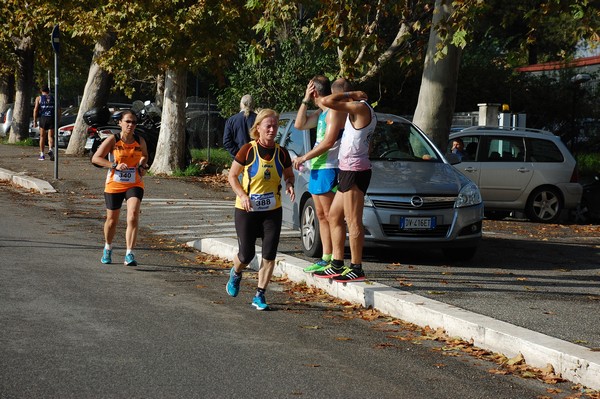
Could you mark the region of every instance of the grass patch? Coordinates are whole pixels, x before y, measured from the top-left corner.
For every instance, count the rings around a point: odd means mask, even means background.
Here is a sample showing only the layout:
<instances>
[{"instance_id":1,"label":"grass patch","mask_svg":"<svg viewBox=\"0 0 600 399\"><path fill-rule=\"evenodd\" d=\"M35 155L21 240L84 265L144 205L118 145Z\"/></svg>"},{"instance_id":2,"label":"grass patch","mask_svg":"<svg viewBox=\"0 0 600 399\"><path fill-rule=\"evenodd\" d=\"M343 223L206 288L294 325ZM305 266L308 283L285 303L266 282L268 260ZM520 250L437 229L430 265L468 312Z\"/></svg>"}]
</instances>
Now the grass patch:
<instances>
[{"instance_id":1,"label":"grass patch","mask_svg":"<svg viewBox=\"0 0 600 399\"><path fill-rule=\"evenodd\" d=\"M33 146L37 145L33 140L32 138L28 138L24 140L15 142L16 143L9 143L8 140L9 140L8 136L3 138L2 137L1 143L3 144L19 146Z\"/></svg>"},{"instance_id":2,"label":"grass patch","mask_svg":"<svg viewBox=\"0 0 600 399\"><path fill-rule=\"evenodd\" d=\"M177 177L196 176L219 173L222 170L230 167L232 160L231 156L226 150L219 148L211 148L209 152L207 149L191 149L192 163L184 170L177 170L172 174Z\"/></svg>"},{"instance_id":3,"label":"grass patch","mask_svg":"<svg viewBox=\"0 0 600 399\"><path fill-rule=\"evenodd\" d=\"M225 149L219 148L211 148L209 152L207 149L191 149L191 153L193 162L207 162L211 165L222 168L226 168L231 165L232 159L229 153Z\"/></svg>"}]
</instances>

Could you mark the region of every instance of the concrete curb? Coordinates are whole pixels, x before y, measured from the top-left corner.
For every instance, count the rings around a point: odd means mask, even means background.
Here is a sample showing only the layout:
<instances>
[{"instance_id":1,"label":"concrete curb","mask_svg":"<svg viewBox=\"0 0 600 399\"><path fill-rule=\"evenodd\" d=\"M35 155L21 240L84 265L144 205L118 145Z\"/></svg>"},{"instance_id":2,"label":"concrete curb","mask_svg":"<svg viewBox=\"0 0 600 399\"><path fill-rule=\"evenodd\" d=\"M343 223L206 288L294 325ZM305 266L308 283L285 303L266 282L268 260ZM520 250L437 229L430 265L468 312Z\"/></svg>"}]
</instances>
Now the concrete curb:
<instances>
[{"instance_id":1,"label":"concrete curb","mask_svg":"<svg viewBox=\"0 0 600 399\"><path fill-rule=\"evenodd\" d=\"M301 271L310 264L303 260L278 253L274 275L285 276L296 283L304 282L309 285L322 289L333 296L379 310L386 314L423 327L443 328L448 335L471 341L475 346L511 357L521 353L529 365L540 368L552 365L556 373L569 380L593 389L600 389L600 352L594 352L587 348L472 312L377 283L361 282L342 284L325 279L316 278ZM231 260L237 252L238 245L235 239L208 239L187 242L187 245L203 252ZM249 266L257 271L261 258L260 247L257 247L257 255Z\"/></svg>"},{"instance_id":2,"label":"concrete curb","mask_svg":"<svg viewBox=\"0 0 600 399\"><path fill-rule=\"evenodd\" d=\"M11 181L16 185L29 189L35 190L43 194L51 193L55 193L56 191L47 181L32 177L21 174L17 174L11 171L4 169L0 168L0 180L7 180Z\"/></svg>"}]
</instances>

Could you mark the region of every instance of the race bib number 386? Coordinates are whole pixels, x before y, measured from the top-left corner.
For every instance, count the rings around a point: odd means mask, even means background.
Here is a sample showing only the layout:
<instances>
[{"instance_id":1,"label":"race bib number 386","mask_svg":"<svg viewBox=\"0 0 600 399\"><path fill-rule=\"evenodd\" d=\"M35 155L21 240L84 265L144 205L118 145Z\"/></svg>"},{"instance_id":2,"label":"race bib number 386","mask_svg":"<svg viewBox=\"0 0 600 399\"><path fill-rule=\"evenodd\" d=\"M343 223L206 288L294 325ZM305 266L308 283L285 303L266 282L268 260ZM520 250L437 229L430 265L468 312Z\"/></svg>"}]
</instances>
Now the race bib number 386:
<instances>
[{"instance_id":1,"label":"race bib number 386","mask_svg":"<svg viewBox=\"0 0 600 399\"><path fill-rule=\"evenodd\" d=\"M126 183L135 183L136 179L136 168L129 168L123 171L117 170L116 169L114 175L113 179L115 182Z\"/></svg>"},{"instance_id":2,"label":"race bib number 386","mask_svg":"<svg viewBox=\"0 0 600 399\"><path fill-rule=\"evenodd\" d=\"M250 194L251 205L254 211L266 211L274 209L276 204L275 194L272 191L271 193L261 194Z\"/></svg>"}]
</instances>

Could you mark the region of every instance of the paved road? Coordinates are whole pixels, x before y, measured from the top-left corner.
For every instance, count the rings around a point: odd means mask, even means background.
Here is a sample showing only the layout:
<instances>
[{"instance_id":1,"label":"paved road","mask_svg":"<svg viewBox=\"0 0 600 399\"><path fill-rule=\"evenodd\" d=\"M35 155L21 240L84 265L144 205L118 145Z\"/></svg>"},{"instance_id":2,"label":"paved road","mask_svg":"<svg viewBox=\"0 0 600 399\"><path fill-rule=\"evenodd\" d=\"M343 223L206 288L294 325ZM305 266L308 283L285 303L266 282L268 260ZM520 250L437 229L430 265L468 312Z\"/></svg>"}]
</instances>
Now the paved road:
<instances>
[{"instance_id":1,"label":"paved road","mask_svg":"<svg viewBox=\"0 0 600 399\"><path fill-rule=\"evenodd\" d=\"M538 225L519 221L492 222L485 221L485 236L480 249L471 263L448 264L436 251L367 251L365 267L371 280L434 299L591 348L600 348L600 335L597 331L597 321L600 315L600 232L597 226ZM231 192L225 183L208 185L194 179L178 179L148 178L147 183L147 195L143 203L142 226L158 236L183 242L210 236L235 237L231 220L232 212L226 208L233 202ZM64 216L90 218L100 222L103 216L103 201L101 197L103 171L91 167L83 159L63 158L62 171L66 177L53 182L51 163L38 164L23 157L23 150L4 151L6 146L1 146L0 166L45 178L57 187L60 194L47 196L37 204L48 209L59 209L66 196L70 209ZM302 257L297 233L286 231L280 247L281 252ZM39 195L23 194L38 199ZM151 259L152 253L144 255Z\"/></svg>"},{"instance_id":2,"label":"paved road","mask_svg":"<svg viewBox=\"0 0 600 399\"><path fill-rule=\"evenodd\" d=\"M277 311L259 312L248 306L256 278L248 271L239 298L229 298L224 291L227 269L217 265L199 265L194 262L195 253L160 249L150 234L142 234L139 251L142 267L129 268L119 264L103 265L99 262L102 220L93 212L68 207L69 203L30 196L0 185L0 250L2 254L0 274L0 398L205 398L293 398L447 398L451 387L453 397L467 398L532 399L545 395L549 386L535 380L490 373L497 365L442 349L442 344L427 340L413 342L419 333L385 319L366 321L344 306L326 301L308 302L284 292L283 284L272 284L268 298ZM570 393L569 383L554 386Z\"/></svg>"},{"instance_id":3,"label":"paved road","mask_svg":"<svg viewBox=\"0 0 600 399\"><path fill-rule=\"evenodd\" d=\"M438 251L367 250L365 267L371 280L447 303L590 348L600 348L600 335L597 328L600 313L600 226L542 225L519 221L486 222L484 224L484 241L472 262L447 263ZM209 183L195 179L170 179L146 178L147 192L142 209L142 225L161 236L183 242L209 237L235 237L232 220L232 212L228 206L235 200L224 178L220 183ZM30 148L1 145L0 167L38 177L50 181L61 194L69 196L72 207L80 212L94 212L99 219L103 217L102 187L105 170L93 168L85 158L62 157L59 172L60 180L53 180L53 163L35 161L35 150ZM297 233L285 229L279 251L304 259ZM49 196L48 206L52 206L53 196Z\"/></svg>"}]
</instances>

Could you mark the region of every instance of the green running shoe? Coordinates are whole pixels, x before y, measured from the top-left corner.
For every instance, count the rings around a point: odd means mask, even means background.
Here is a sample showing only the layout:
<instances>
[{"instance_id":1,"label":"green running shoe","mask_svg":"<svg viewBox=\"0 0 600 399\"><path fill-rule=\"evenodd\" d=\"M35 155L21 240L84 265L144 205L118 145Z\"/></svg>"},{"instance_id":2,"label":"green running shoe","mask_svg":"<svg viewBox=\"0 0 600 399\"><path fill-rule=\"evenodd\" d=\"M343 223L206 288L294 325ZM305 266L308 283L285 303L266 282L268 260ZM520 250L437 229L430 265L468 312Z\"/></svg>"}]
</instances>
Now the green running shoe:
<instances>
[{"instance_id":1,"label":"green running shoe","mask_svg":"<svg viewBox=\"0 0 600 399\"><path fill-rule=\"evenodd\" d=\"M330 262L325 260L321 259L310 266L303 269L304 272L308 273L312 273L320 271L322 271L330 265Z\"/></svg>"}]
</instances>

